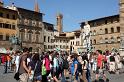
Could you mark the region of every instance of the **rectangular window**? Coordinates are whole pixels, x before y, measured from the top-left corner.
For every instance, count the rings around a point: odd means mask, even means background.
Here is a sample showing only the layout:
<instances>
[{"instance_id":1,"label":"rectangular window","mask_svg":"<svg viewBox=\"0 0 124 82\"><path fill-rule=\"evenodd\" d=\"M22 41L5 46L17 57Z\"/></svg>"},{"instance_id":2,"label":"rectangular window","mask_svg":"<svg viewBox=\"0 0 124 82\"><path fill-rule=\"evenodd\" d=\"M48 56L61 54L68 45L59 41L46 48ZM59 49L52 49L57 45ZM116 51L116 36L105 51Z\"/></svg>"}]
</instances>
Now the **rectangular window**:
<instances>
[{"instance_id":1,"label":"rectangular window","mask_svg":"<svg viewBox=\"0 0 124 82\"><path fill-rule=\"evenodd\" d=\"M15 15L12 15L12 19L16 19Z\"/></svg>"},{"instance_id":2,"label":"rectangular window","mask_svg":"<svg viewBox=\"0 0 124 82\"><path fill-rule=\"evenodd\" d=\"M12 29L15 29L15 25L12 25Z\"/></svg>"},{"instance_id":3,"label":"rectangular window","mask_svg":"<svg viewBox=\"0 0 124 82\"><path fill-rule=\"evenodd\" d=\"M11 24L9 24L9 29L11 29Z\"/></svg>"},{"instance_id":4,"label":"rectangular window","mask_svg":"<svg viewBox=\"0 0 124 82\"><path fill-rule=\"evenodd\" d=\"M9 14L8 15L7 13L6 18L9 18Z\"/></svg>"},{"instance_id":5,"label":"rectangular window","mask_svg":"<svg viewBox=\"0 0 124 82\"><path fill-rule=\"evenodd\" d=\"M46 42L46 36L44 36L44 42Z\"/></svg>"},{"instance_id":6,"label":"rectangular window","mask_svg":"<svg viewBox=\"0 0 124 82\"><path fill-rule=\"evenodd\" d=\"M5 24L3 22L3 28L5 28Z\"/></svg>"},{"instance_id":7,"label":"rectangular window","mask_svg":"<svg viewBox=\"0 0 124 82\"><path fill-rule=\"evenodd\" d=\"M76 38L79 38L79 36L76 36Z\"/></svg>"},{"instance_id":8,"label":"rectangular window","mask_svg":"<svg viewBox=\"0 0 124 82\"><path fill-rule=\"evenodd\" d=\"M9 24L5 24L5 28L9 29Z\"/></svg>"},{"instance_id":9,"label":"rectangular window","mask_svg":"<svg viewBox=\"0 0 124 82\"><path fill-rule=\"evenodd\" d=\"M0 23L0 28L4 27L3 26L3 23Z\"/></svg>"},{"instance_id":10,"label":"rectangular window","mask_svg":"<svg viewBox=\"0 0 124 82\"><path fill-rule=\"evenodd\" d=\"M39 42L39 35L37 33L36 38L36 42Z\"/></svg>"},{"instance_id":11,"label":"rectangular window","mask_svg":"<svg viewBox=\"0 0 124 82\"><path fill-rule=\"evenodd\" d=\"M9 41L9 35L6 35L6 40Z\"/></svg>"},{"instance_id":12,"label":"rectangular window","mask_svg":"<svg viewBox=\"0 0 124 82\"><path fill-rule=\"evenodd\" d=\"M3 35L0 35L0 41L3 40Z\"/></svg>"},{"instance_id":13,"label":"rectangular window","mask_svg":"<svg viewBox=\"0 0 124 82\"><path fill-rule=\"evenodd\" d=\"M0 17L3 17L3 13L1 11L0 13Z\"/></svg>"},{"instance_id":14,"label":"rectangular window","mask_svg":"<svg viewBox=\"0 0 124 82\"><path fill-rule=\"evenodd\" d=\"M22 42L24 39L24 32L21 32L20 35Z\"/></svg>"},{"instance_id":15,"label":"rectangular window","mask_svg":"<svg viewBox=\"0 0 124 82\"><path fill-rule=\"evenodd\" d=\"M50 37L48 37L48 42L50 42Z\"/></svg>"},{"instance_id":16,"label":"rectangular window","mask_svg":"<svg viewBox=\"0 0 124 82\"><path fill-rule=\"evenodd\" d=\"M29 41L32 42L32 38L31 37L32 35L33 34L29 33Z\"/></svg>"}]
</instances>

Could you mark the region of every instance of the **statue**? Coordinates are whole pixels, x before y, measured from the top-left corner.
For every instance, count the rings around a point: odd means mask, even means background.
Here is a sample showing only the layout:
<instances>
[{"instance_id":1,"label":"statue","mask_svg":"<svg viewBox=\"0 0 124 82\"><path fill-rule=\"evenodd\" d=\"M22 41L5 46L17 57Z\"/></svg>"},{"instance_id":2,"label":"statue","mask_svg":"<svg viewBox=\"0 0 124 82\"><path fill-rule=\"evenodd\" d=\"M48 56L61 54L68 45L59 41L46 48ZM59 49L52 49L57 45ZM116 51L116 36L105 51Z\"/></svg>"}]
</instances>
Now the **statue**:
<instances>
[{"instance_id":1,"label":"statue","mask_svg":"<svg viewBox=\"0 0 124 82\"><path fill-rule=\"evenodd\" d=\"M83 43L83 47L89 49L91 44L90 41L90 26L87 21L86 23L85 21L84 29L83 38L84 42Z\"/></svg>"}]
</instances>

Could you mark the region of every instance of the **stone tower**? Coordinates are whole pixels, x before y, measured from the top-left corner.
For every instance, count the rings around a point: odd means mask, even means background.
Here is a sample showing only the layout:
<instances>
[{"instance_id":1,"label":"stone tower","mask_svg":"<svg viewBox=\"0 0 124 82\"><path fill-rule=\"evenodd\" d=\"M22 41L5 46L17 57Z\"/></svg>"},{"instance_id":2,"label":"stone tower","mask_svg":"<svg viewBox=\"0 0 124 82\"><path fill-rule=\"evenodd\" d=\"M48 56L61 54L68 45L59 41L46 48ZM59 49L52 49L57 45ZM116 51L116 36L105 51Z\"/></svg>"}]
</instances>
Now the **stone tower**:
<instances>
[{"instance_id":1,"label":"stone tower","mask_svg":"<svg viewBox=\"0 0 124 82\"><path fill-rule=\"evenodd\" d=\"M4 1L0 0L0 7L3 7L3 2Z\"/></svg>"},{"instance_id":2,"label":"stone tower","mask_svg":"<svg viewBox=\"0 0 124 82\"><path fill-rule=\"evenodd\" d=\"M120 0L120 40L121 38L120 45L120 52L121 56L124 56L124 0Z\"/></svg>"},{"instance_id":3,"label":"stone tower","mask_svg":"<svg viewBox=\"0 0 124 82\"><path fill-rule=\"evenodd\" d=\"M57 29L59 33L63 32L63 15L59 13L58 15L57 13L57 19L56 17L57 21Z\"/></svg>"}]
</instances>

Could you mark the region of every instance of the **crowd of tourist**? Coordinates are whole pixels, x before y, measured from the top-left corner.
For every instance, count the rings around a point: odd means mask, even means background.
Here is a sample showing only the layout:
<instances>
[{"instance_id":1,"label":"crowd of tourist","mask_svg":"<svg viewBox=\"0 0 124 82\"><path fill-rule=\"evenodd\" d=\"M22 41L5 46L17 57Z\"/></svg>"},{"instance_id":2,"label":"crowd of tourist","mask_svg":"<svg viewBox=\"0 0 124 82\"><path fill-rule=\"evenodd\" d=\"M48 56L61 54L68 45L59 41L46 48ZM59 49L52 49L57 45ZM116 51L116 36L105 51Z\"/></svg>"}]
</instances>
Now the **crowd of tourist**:
<instances>
[{"instance_id":1,"label":"crowd of tourist","mask_svg":"<svg viewBox=\"0 0 124 82\"><path fill-rule=\"evenodd\" d=\"M67 82L65 81L69 78L71 78L71 82L92 82L92 74L95 74L95 81L98 82L103 80L103 82L108 82L109 80L106 76L105 72L107 71L111 74L119 74L122 67L123 66L121 62L120 55L118 52L111 51L111 52L107 50L107 51L104 52L100 50L95 51L97 52L93 52L87 53L88 52L80 53L72 53L70 54L66 52L62 51L54 51L56 50L45 52L40 53L36 52L29 52L28 48L24 48L23 51L16 51L10 54L1 54L0 59L0 64L4 65L4 69L5 69L4 73L7 73L7 70L10 69L16 73L19 73L19 79L17 79L21 82L28 82L29 80L33 82Z\"/></svg>"}]
</instances>

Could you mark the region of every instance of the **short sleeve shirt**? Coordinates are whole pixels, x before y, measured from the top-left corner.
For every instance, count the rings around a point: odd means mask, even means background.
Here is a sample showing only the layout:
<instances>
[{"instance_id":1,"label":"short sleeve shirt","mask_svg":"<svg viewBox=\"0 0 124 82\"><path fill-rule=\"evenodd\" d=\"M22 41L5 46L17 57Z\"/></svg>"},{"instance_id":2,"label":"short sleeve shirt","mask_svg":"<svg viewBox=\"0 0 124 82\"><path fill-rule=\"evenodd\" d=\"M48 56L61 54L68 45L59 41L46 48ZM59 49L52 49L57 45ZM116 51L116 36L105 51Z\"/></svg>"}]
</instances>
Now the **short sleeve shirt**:
<instances>
[{"instance_id":1,"label":"short sleeve shirt","mask_svg":"<svg viewBox=\"0 0 124 82\"><path fill-rule=\"evenodd\" d=\"M26 71L23 66L23 62L24 60L27 67L27 55L25 54L26 55L23 54L20 58L20 63L19 72L20 74L25 73L26 73Z\"/></svg>"},{"instance_id":2,"label":"short sleeve shirt","mask_svg":"<svg viewBox=\"0 0 124 82\"><path fill-rule=\"evenodd\" d=\"M103 62L103 57L100 53L100 55L98 55L97 61L97 65L98 67L102 67L102 62L103 64L102 60Z\"/></svg>"},{"instance_id":3,"label":"short sleeve shirt","mask_svg":"<svg viewBox=\"0 0 124 82\"><path fill-rule=\"evenodd\" d=\"M40 61L32 61L29 63L29 66L31 66L31 70L34 70L35 69L35 76L38 76L41 75L41 66L42 66L42 63ZM36 69L35 69L35 66L36 66ZM36 66L37 65L37 66Z\"/></svg>"},{"instance_id":4,"label":"short sleeve shirt","mask_svg":"<svg viewBox=\"0 0 124 82\"><path fill-rule=\"evenodd\" d=\"M76 60L74 60L71 65L71 69L70 67L71 71L71 74L74 74L75 64L78 64L78 61Z\"/></svg>"}]
</instances>

